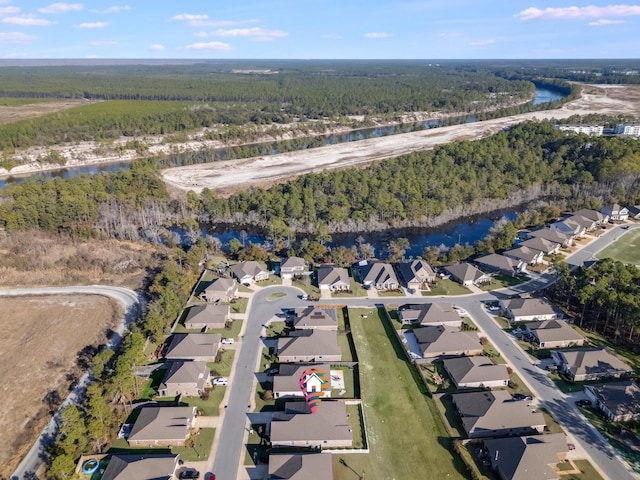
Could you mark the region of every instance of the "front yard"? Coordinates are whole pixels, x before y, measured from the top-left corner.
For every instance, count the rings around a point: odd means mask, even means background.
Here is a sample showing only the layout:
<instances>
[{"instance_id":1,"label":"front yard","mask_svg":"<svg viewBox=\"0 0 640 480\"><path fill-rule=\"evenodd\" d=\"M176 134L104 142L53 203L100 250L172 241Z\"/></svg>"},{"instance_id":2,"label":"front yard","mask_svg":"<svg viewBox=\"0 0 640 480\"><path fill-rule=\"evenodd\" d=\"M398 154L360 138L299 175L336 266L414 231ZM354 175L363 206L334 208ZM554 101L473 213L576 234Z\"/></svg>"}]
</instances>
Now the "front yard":
<instances>
[{"instance_id":1,"label":"front yard","mask_svg":"<svg viewBox=\"0 0 640 480\"><path fill-rule=\"evenodd\" d=\"M430 291L422 291L422 296L431 296L454 295L463 295L471 293L471 291L465 287L460 284L449 279L436 279L437 285L433 286L430 285Z\"/></svg>"},{"instance_id":2,"label":"front yard","mask_svg":"<svg viewBox=\"0 0 640 480\"><path fill-rule=\"evenodd\" d=\"M508 275L501 274L491 277L491 281L483 284L480 286L481 290L487 291L492 290L514 286L525 282L529 280L529 278L525 276L518 276L514 277Z\"/></svg>"}]
</instances>

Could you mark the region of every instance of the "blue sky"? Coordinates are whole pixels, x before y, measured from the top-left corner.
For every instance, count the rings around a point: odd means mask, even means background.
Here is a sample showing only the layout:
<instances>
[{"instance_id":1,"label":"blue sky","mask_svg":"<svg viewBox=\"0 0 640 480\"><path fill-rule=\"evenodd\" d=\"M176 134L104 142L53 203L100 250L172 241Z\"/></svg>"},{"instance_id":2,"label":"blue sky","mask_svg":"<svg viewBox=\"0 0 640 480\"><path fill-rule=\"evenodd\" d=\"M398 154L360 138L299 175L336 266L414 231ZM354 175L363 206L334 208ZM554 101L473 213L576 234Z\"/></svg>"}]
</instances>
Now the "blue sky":
<instances>
[{"instance_id":1,"label":"blue sky","mask_svg":"<svg viewBox=\"0 0 640 480\"><path fill-rule=\"evenodd\" d=\"M325 58L417 58L432 59L515 58L638 58L640 54L640 4L616 4L614 0L595 1L535 0L341 0L232 0L222 1L188 0L176 1L154 0L129 0L128 4L101 0L50 3L36 0L0 0L0 58L291 58L302 59Z\"/></svg>"}]
</instances>

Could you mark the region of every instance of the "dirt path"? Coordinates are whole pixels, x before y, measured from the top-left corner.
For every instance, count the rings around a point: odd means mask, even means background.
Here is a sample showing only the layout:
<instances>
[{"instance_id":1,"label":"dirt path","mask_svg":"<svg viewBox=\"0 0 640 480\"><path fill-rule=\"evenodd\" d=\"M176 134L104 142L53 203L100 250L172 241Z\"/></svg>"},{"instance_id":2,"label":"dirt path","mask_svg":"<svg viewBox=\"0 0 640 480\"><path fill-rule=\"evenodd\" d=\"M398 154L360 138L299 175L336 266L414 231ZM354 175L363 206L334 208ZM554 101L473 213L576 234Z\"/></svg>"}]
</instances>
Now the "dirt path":
<instances>
[{"instance_id":1,"label":"dirt path","mask_svg":"<svg viewBox=\"0 0 640 480\"><path fill-rule=\"evenodd\" d=\"M183 191L192 190L198 193L207 187L219 195L227 196L237 191L253 186L269 186L306 173L365 164L375 161L398 156L461 140L475 140L495 133L504 128L532 119L558 119L593 113L616 115L621 114L640 115L640 86L599 86L587 85L583 90L581 98L566 104L561 109L528 113L468 124L458 125L348 143L334 145L282 154L172 168L162 171L162 177L170 186Z\"/></svg>"}]
</instances>

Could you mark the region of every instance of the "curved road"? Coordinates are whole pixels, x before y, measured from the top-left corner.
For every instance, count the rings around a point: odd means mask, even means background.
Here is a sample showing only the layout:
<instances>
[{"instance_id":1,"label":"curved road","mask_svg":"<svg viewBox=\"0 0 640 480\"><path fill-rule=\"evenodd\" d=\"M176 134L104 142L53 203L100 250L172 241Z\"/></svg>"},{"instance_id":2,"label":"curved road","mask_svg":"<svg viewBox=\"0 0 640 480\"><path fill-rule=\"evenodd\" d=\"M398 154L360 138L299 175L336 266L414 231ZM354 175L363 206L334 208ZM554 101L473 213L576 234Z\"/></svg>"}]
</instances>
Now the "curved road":
<instances>
[{"instance_id":1,"label":"curved road","mask_svg":"<svg viewBox=\"0 0 640 480\"><path fill-rule=\"evenodd\" d=\"M113 298L123 306L124 313L120 323L103 349L115 349L122 340L124 332L135 318L139 316L141 303L137 293L127 288L96 285L91 286L63 287L29 288L5 290L0 290L0 296L23 296L46 295L77 294L99 295ZM35 473L45 460L45 448L56 437L61 410L67 406L80 403L91 380L88 370L80 379L40 434L38 438L12 475L11 480L30 480L36 478Z\"/></svg>"}]
</instances>

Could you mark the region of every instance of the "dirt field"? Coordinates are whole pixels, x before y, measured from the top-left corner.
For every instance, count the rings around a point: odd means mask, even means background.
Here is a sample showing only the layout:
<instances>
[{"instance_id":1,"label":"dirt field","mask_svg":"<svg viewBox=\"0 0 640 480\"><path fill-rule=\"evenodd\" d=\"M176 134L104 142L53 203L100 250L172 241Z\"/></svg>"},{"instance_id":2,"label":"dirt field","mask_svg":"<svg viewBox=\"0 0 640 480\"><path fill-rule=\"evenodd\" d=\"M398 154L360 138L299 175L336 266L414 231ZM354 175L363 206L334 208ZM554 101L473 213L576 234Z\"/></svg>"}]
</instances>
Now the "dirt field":
<instances>
[{"instance_id":1,"label":"dirt field","mask_svg":"<svg viewBox=\"0 0 640 480\"><path fill-rule=\"evenodd\" d=\"M566 104L561 109L523 114L475 123L440 128L329 146L277 155L203 164L167 169L162 172L163 179L173 188L184 191L191 190L199 193L206 187L221 195L227 195L250 186L268 186L305 173L365 164L376 161L430 148L455 141L478 139L497 132L506 127L531 119L556 119L591 113L640 115L640 88L636 86L611 86L589 85L584 88L581 98Z\"/></svg>"},{"instance_id":2,"label":"dirt field","mask_svg":"<svg viewBox=\"0 0 640 480\"><path fill-rule=\"evenodd\" d=\"M117 303L104 297L63 295L14 298L0 298L0 325L3 333L0 354L0 382L2 394L2 407L0 411L0 431L4 432L0 446L0 478L8 478L19 461L50 417L50 406L58 395L62 400L67 395L70 382L68 376L79 373L76 364L77 354L87 346L105 343L105 332L117 324L122 313Z\"/></svg>"},{"instance_id":3,"label":"dirt field","mask_svg":"<svg viewBox=\"0 0 640 480\"><path fill-rule=\"evenodd\" d=\"M82 105L90 103L95 103L88 100L76 99L70 99L61 101L36 103L22 106L0 106L0 124L9 123L25 119L32 118Z\"/></svg>"}]
</instances>

